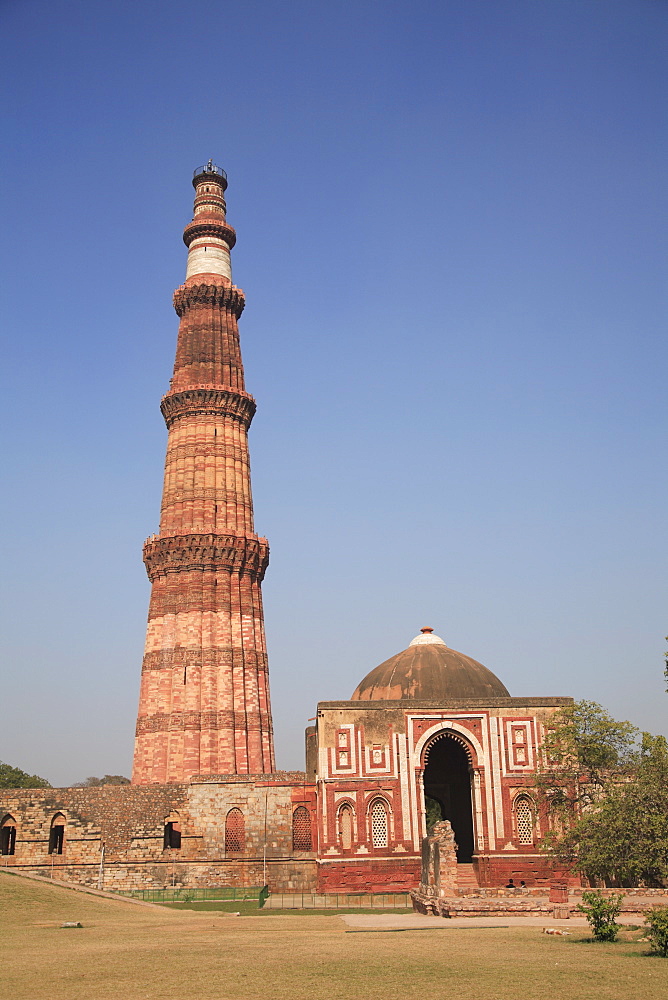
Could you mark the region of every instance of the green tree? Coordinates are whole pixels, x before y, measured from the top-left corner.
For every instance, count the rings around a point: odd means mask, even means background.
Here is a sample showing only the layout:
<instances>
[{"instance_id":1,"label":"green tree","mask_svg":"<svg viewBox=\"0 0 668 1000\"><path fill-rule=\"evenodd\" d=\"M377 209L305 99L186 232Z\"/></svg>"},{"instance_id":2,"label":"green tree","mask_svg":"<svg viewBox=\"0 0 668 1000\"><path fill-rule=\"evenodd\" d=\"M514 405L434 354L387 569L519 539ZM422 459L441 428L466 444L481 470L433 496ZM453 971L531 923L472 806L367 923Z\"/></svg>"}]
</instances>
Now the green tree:
<instances>
[{"instance_id":1,"label":"green tree","mask_svg":"<svg viewBox=\"0 0 668 1000\"><path fill-rule=\"evenodd\" d=\"M0 761L0 788L8 789L11 788L46 788L51 787L50 783L45 779L35 775L30 775L26 772L20 769Z\"/></svg>"},{"instance_id":2,"label":"green tree","mask_svg":"<svg viewBox=\"0 0 668 1000\"><path fill-rule=\"evenodd\" d=\"M614 942L617 938L620 928L615 919L620 913L623 900L623 894L614 894L606 898L598 891L590 891L582 893L582 903L576 908L584 913L596 940Z\"/></svg>"},{"instance_id":3,"label":"green tree","mask_svg":"<svg viewBox=\"0 0 668 1000\"><path fill-rule=\"evenodd\" d=\"M615 721L603 707L594 702L583 700L561 710L553 715L547 730L537 782L539 789L551 812L560 821L558 825L567 827L585 810L600 800L606 789L625 779L635 768L639 732L631 723Z\"/></svg>"},{"instance_id":4,"label":"green tree","mask_svg":"<svg viewBox=\"0 0 668 1000\"><path fill-rule=\"evenodd\" d=\"M426 828L429 835L430 835L435 824L443 819L441 804L436 800L425 795Z\"/></svg>"},{"instance_id":5,"label":"green tree","mask_svg":"<svg viewBox=\"0 0 668 1000\"><path fill-rule=\"evenodd\" d=\"M662 886L668 884L668 745L665 738L644 733L639 751L634 756L632 769L617 783L606 788L604 795L588 807L561 836L553 836L551 847L560 859L591 879L621 885L637 885Z\"/></svg>"},{"instance_id":6,"label":"green tree","mask_svg":"<svg viewBox=\"0 0 668 1000\"><path fill-rule=\"evenodd\" d=\"M102 778L91 776L81 781L74 784L73 787L96 787L104 785L123 785L130 784L130 779L121 775L113 775L106 774Z\"/></svg>"},{"instance_id":7,"label":"green tree","mask_svg":"<svg viewBox=\"0 0 668 1000\"><path fill-rule=\"evenodd\" d=\"M668 906L658 906L649 910L645 916L645 920L647 936L650 940L652 946L652 950L664 957L668 957Z\"/></svg>"}]
</instances>

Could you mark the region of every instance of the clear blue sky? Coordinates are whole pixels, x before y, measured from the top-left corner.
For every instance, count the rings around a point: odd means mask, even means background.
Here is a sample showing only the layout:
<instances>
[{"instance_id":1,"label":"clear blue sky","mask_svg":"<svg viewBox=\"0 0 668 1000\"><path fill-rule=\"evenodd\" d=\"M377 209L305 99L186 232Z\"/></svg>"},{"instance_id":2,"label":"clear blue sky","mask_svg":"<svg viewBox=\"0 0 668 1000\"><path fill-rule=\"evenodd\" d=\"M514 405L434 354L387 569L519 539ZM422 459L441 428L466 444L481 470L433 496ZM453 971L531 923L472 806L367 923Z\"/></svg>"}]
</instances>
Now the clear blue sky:
<instances>
[{"instance_id":1,"label":"clear blue sky","mask_svg":"<svg viewBox=\"0 0 668 1000\"><path fill-rule=\"evenodd\" d=\"M228 216L238 233L233 275L248 297L241 328L248 387L259 402L251 438L257 530L269 537L272 554L264 589L279 766L302 767L303 729L319 700L346 699L365 672L404 647L424 624L498 674L514 695L565 695L592 699L647 730L668 732L662 669L666 615L666 128L668 4L649 0L442 0L438 2L82 2L7 0L0 4L3 86L2 394L3 701L0 758L62 784L105 772L129 773L149 588L141 558L142 541L157 528L166 433L158 406L171 372L177 326L170 293L184 278L186 252L179 234L192 215L191 171L211 156L229 172Z\"/></svg>"}]
</instances>

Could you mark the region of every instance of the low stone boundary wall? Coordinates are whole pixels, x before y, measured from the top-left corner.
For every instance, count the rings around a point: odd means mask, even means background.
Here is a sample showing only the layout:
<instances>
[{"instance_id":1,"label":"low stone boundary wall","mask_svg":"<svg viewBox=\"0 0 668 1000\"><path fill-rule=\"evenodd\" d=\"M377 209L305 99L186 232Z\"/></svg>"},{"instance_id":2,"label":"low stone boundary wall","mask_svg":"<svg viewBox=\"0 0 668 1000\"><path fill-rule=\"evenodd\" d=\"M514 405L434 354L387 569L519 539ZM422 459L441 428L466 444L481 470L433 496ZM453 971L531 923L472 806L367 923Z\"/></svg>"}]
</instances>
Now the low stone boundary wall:
<instances>
[{"instance_id":1,"label":"low stone boundary wall","mask_svg":"<svg viewBox=\"0 0 668 1000\"><path fill-rule=\"evenodd\" d=\"M262 885L265 877L269 885L277 891L299 891L310 892L316 890L316 859L281 859L257 858L176 861L169 859L135 864L118 861L105 861L100 879L100 861L85 865L68 863L61 858L57 859L58 863L32 864L19 865L14 862L7 870L113 891L120 891L174 888L189 889L201 889L213 887L242 887Z\"/></svg>"},{"instance_id":2,"label":"low stone boundary wall","mask_svg":"<svg viewBox=\"0 0 668 1000\"><path fill-rule=\"evenodd\" d=\"M526 895L521 898L478 896L437 898L427 896L415 890L410 894L414 911L424 914L443 917L492 916L542 916L559 919L567 919L572 916L582 917L582 912L577 907L581 899L582 889L570 894L568 902L564 904L556 904L550 901L548 896ZM625 893L621 909L622 914L643 914L653 907L659 905L668 905L668 890L631 890ZM614 890L606 890L610 895Z\"/></svg>"},{"instance_id":3,"label":"low stone boundary wall","mask_svg":"<svg viewBox=\"0 0 668 1000\"><path fill-rule=\"evenodd\" d=\"M447 918L451 917L484 916L536 916L553 917L555 908L544 894L540 897L532 897L514 900L497 898L490 899L451 897L446 898L428 897L418 892L412 892L411 897L414 910L419 913Z\"/></svg>"},{"instance_id":4,"label":"low stone boundary wall","mask_svg":"<svg viewBox=\"0 0 668 1000\"><path fill-rule=\"evenodd\" d=\"M598 888L595 890L591 887L583 887L568 890L571 895L581 896L583 892L594 891L599 891L603 896L623 893L625 897L631 898L638 897L659 897L655 905L661 905L661 898L668 904L668 888Z\"/></svg>"},{"instance_id":5,"label":"low stone boundary wall","mask_svg":"<svg viewBox=\"0 0 668 1000\"><path fill-rule=\"evenodd\" d=\"M272 891L264 903L264 909L387 909L391 910L408 908L412 905L409 893L285 893Z\"/></svg>"}]
</instances>

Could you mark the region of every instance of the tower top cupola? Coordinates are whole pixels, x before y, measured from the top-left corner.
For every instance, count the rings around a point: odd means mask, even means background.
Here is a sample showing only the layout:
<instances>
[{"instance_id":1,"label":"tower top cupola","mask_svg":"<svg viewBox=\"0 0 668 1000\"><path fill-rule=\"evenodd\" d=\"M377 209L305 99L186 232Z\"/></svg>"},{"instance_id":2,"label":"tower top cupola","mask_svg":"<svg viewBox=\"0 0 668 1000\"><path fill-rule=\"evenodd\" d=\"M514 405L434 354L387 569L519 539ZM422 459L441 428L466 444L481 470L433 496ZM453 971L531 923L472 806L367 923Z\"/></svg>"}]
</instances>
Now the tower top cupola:
<instances>
[{"instance_id":1,"label":"tower top cupola","mask_svg":"<svg viewBox=\"0 0 668 1000\"><path fill-rule=\"evenodd\" d=\"M199 167L194 171L192 184L196 189L199 183L203 183L208 179L220 184L225 191L228 184L226 172L220 167L214 164L212 159L210 158L207 163Z\"/></svg>"},{"instance_id":2,"label":"tower top cupola","mask_svg":"<svg viewBox=\"0 0 668 1000\"><path fill-rule=\"evenodd\" d=\"M232 285L230 253L236 242L236 232L226 219L226 204L224 193L227 187L227 174L210 159L207 163L197 168L194 172L192 181L195 191L193 219L185 228L183 238L189 252L186 273L186 284L206 280L213 282L223 281L228 286Z\"/></svg>"}]
</instances>

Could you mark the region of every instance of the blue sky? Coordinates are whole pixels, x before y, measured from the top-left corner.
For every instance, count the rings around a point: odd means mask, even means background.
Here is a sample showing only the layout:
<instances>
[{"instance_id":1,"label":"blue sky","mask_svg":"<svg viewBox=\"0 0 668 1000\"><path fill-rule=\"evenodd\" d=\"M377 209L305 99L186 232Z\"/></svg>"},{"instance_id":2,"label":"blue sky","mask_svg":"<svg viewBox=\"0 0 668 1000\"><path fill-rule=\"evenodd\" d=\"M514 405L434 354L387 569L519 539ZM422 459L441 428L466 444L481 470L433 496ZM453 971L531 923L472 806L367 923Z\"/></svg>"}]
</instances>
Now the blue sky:
<instances>
[{"instance_id":1,"label":"blue sky","mask_svg":"<svg viewBox=\"0 0 668 1000\"><path fill-rule=\"evenodd\" d=\"M514 695L569 695L601 701L613 714L654 732L668 732L662 668L666 616L666 73L667 3L538 0L411 2L216 2L206 5L5 0L0 6L3 53L2 317L5 375L2 394L3 702L0 758L62 784L100 773L129 773L149 588L141 558L142 541L157 528L166 433L157 405L171 375L177 326L170 293L184 278L186 252L179 234L192 215L191 171L211 156L229 172L228 216L238 233L233 275L248 297L241 330L248 387L259 403L250 437L257 530L269 538L272 555L264 592L279 767L303 767L303 729L319 700L347 698L365 672L404 647L424 624L497 673Z\"/></svg>"}]
</instances>

